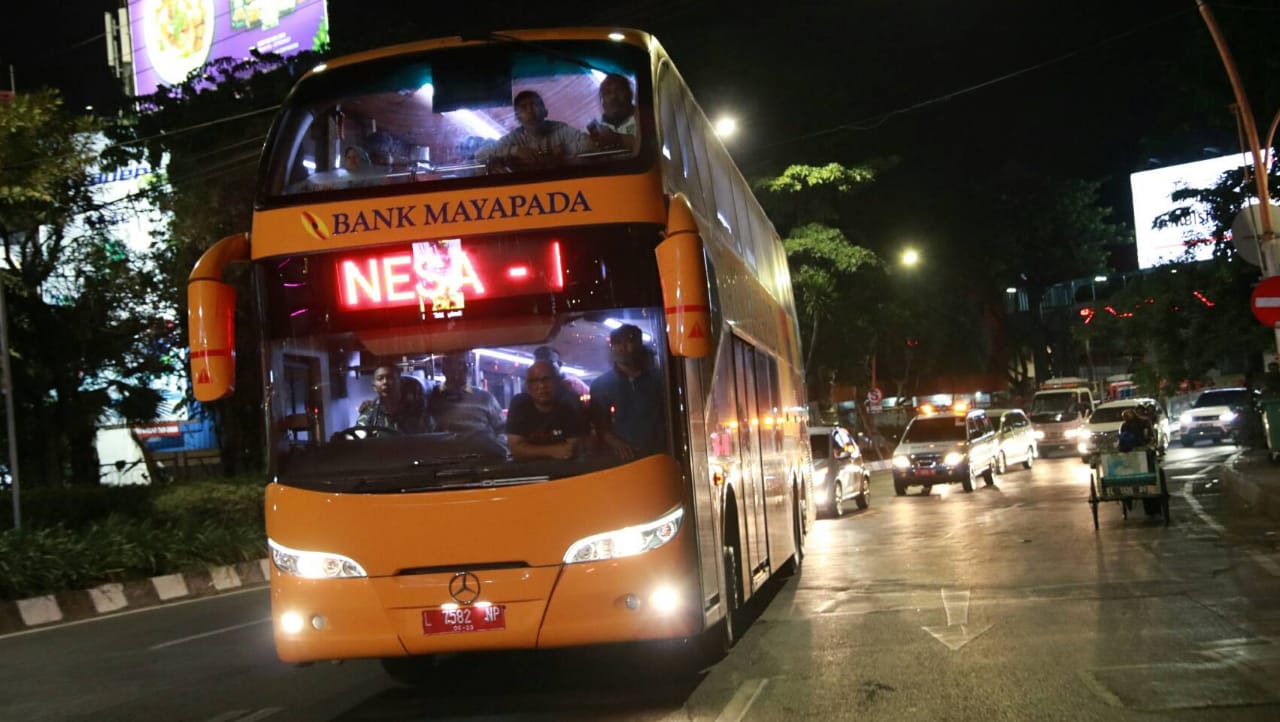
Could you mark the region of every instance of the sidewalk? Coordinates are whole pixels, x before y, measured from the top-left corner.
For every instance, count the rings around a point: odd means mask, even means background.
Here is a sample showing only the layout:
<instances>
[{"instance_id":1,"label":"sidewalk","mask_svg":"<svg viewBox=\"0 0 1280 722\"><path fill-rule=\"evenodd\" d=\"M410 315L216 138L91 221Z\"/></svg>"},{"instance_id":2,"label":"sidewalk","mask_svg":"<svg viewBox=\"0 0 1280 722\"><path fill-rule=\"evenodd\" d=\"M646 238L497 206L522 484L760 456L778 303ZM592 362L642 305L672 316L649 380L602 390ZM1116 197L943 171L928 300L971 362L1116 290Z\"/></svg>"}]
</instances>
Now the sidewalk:
<instances>
[{"instance_id":1,"label":"sidewalk","mask_svg":"<svg viewBox=\"0 0 1280 722\"><path fill-rule=\"evenodd\" d=\"M270 577L269 560L263 559L231 565L210 567L200 571L160 576L140 580L104 584L91 589L63 592L14 601L0 601L0 634L4 634L102 616L115 613L208 596L266 584Z\"/></svg>"},{"instance_id":2,"label":"sidewalk","mask_svg":"<svg viewBox=\"0 0 1280 722\"><path fill-rule=\"evenodd\" d=\"M1266 449L1244 449L1228 459L1223 466L1223 483L1225 492L1255 513L1263 515L1273 520L1280 521L1280 463L1271 463Z\"/></svg>"}]
</instances>

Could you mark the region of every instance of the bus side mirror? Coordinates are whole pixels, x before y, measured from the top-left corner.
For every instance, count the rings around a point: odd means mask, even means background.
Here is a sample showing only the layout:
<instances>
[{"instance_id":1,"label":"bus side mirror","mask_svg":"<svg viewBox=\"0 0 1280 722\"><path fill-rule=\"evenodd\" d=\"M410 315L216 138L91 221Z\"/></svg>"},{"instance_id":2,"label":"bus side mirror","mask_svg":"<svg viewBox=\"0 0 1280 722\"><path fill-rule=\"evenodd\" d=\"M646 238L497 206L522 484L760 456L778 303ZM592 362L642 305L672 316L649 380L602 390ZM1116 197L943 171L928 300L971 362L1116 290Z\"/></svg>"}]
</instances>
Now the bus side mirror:
<instances>
[{"instance_id":1,"label":"bus side mirror","mask_svg":"<svg viewBox=\"0 0 1280 722\"><path fill-rule=\"evenodd\" d=\"M686 199L680 195L671 197L665 238L655 249L663 295L669 348L674 355L691 358L703 358L711 353L711 337L709 295L702 241L698 233L694 217Z\"/></svg>"},{"instance_id":2,"label":"bus side mirror","mask_svg":"<svg viewBox=\"0 0 1280 722\"><path fill-rule=\"evenodd\" d=\"M248 234L238 234L222 239L204 253L189 278L188 289L188 316L189 360L195 398L202 402L217 400L232 393L235 385L235 323L236 293L235 288L221 280L228 264L249 260Z\"/></svg>"}]
</instances>

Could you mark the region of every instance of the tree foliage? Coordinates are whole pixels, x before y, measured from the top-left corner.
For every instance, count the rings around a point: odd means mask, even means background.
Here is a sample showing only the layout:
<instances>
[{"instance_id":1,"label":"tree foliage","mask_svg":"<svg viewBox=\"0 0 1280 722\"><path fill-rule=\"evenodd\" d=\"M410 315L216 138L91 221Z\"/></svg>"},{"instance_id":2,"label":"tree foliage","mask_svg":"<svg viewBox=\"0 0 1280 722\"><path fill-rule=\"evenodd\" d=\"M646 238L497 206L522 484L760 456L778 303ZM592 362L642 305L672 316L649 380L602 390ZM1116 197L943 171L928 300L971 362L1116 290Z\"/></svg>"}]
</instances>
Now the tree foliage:
<instances>
[{"instance_id":1,"label":"tree foliage","mask_svg":"<svg viewBox=\"0 0 1280 722\"><path fill-rule=\"evenodd\" d=\"M46 484L97 483L100 469L94 441L98 424L112 418L136 421L154 419L160 399L154 382L165 371L168 352L166 319L157 303L145 256L128 251L112 229L123 204L99 202L93 192L93 172L97 166L102 125L94 119L68 114L56 92L25 94L0 106L0 269L7 300L15 404L20 442L20 470L25 481Z\"/></svg>"},{"instance_id":2,"label":"tree foliage","mask_svg":"<svg viewBox=\"0 0 1280 722\"><path fill-rule=\"evenodd\" d=\"M186 291L188 275L204 251L223 237L250 229L257 178L257 165L274 113L300 73L319 62L315 53L305 53L286 59L273 55L256 55L248 60L218 59L180 85L163 88L142 100L143 110L119 136L118 155L143 155L158 169L164 182L155 184L151 198L167 219L154 244L157 263L157 292L167 298L180 322L173 330L172 344L186 348ZM239 469L262 467L261 391L258 383L248 383L260 373L256 319L248 304L253 296L246 268L232 268L226 280L237 286L240 302L236 318L237 377L242 380L233 396L210 405L218 420L225 472L236 473ZM176 371L188 374L185 362Z\"/></svg>"},{"instance_id":3,"label":"tree foliage","mask_svg":"<svg viewBox=\"0 0 1280 722\"><path fill-rule=\"evenodd\" d=\"M869 167L829 163L821 166L791 165L778 176L758 179L753 185L775 225L783 235L798 306L807 373L813 382L820 368L845 379L864 369L875 338L872 319L865 312L871 278L883 264L875 253L850 241L840 226L840 199L874 180L875 172Z\"/></svg>"}]
</instances>

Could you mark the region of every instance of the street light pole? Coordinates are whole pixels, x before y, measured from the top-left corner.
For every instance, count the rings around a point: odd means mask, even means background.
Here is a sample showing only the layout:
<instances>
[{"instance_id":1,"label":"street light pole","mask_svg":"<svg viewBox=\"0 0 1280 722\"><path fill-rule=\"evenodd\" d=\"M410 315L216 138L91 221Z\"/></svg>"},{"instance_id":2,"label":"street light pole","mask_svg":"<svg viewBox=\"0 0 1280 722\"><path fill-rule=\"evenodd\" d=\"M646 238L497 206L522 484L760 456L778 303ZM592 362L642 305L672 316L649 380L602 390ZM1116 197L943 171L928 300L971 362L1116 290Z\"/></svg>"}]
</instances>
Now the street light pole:
<instances>
[{"instance_id":1,"label":"street light pole","mask_svg":"<svg viewBox=\"0 0 1280 722\"><path fill-rule=\"evenodd\" d=\"M13 390L7 324L7 309L5 299L7 294L4 284L0 281L0 382L5 398L6 417L9 449L9 468L13 511L14 529L21 529L20 491L16 423L14 413Z\"/></svg>"},{"instance_id":2,"label":"street light pole","mask_svg":"<svg viewBox=\"0 0 1280 722\"><path fill-rule=\"evenodd\" d=\"M1232 56L1206 0L1197 0L1197 5L1223 62L1236 99L1237 112L1253 159L1255 184L1257 192L1262 230L1262 243L1260 257L1263 278L1278 275L1276 252L1276 240L1272 224L1268 183L1269 179L1269 155L1270 145L1280 114L1269 129L1267 155L1263 151L1259 139L1256 122ZM1277 348L1280 351L1280 328L1274 328Z\"/></svg>"}]
</instances>

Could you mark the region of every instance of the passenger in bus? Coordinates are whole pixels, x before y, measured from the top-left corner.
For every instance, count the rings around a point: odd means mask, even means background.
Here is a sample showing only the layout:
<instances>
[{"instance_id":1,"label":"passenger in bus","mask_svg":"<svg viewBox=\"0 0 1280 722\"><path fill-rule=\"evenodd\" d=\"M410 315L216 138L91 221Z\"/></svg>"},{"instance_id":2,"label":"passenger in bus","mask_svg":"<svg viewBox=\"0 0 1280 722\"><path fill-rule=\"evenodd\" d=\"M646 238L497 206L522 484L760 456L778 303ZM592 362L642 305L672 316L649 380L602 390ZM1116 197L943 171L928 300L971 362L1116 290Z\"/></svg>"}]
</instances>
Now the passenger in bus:
<instances>
[{"instance_id":1,"label":"passenger in bus","mask_svg":"<svg viewBox=\"0 0 1280 722\"><path fill-rule=\"evenodd\" d=\"M566 398L562 393L562 375L550 361L538 360L531 365L526 373L526 391L517 395L512 399L506 426L510 451L516 460L544 458L570 459L578 452L580 444L588 429L583 405L575 398Z\"/></svg>"},{"instance_id":2,"label":"passenger in bus","mask_svg":"<svg viewBox=\"0 0 1280 722\"><path fill-rule=\"evenodd\" d=\"M611 332L609 342L614 366L595 379L590 386L590 416L595 432L608 449L625 460L658 452L661 448L664 431L662 416L662 383L658 372L643 342L643 334L640 328L631 324L624 324Z\"/></svg>"},{"instance_id":3,"label":"passenger in bus","mask_svg":"<svg viewBox=\"0 0 1280 722\"><path fill-rule=\"evenodd\" d=\"M441 366L446 381L429 392L427 400L427 410L435 425L436 430L459 433L483 431L496 435L502 434L504 423L501 407L493 395L486 390L473 387L470 382L471 360L470 352L456 352L445 355Z\"/></svg>"},{"instance_id":4,"label":"passenger in bus","mask_svg":"<svg viewBox=\"0 0 1280 722\"><path fill-rule=\"evenodd\" d=\"M305 190L312 191L358 187L382 184L385 180L385 173L372 164L369 154L361 146L351 145L342 150L339 168L314 174L307 179Z\"/></svg>"},{"instance_id":5,"label":"passenger in bus","mask_svg":"<svg viewBox=\"0 0 1280 722\"><path fill-rule=\"evenodd\" d=\"M380 364L375 368L372 383L376 395L374 399L363 402L358 409L356 425L405 433L424 433L431 430L431 423L427 415L423 389L421 383L412 377L402 377L398 368L391 364Z\"/></svg>"},{"instance_id":6,"label":"passenger in bus","mask_svg":"<svg viewBox=\"0 0 1280 722\"><path fill-rule=\"evenodd\" d=\"M476 160L487 164L494 169L518 170L551 167L564 163L582 152L587 146L587 137L585 133L563 122L548 119L548 112L542 97L536 91L526 90L516 95L513 104L519 126L500 138L496 142L477 151Z\"/></svg>"},{"instance_id":7,"label":"passenger in bus","mask_svg":"<svg viewBox=\"0 0 1280 722\"><path fill-rule=\"evenodd\" d=\"M562 362L559 352L553 347L547 345L536 348L533 354L535 360L546 361L552 364L560 378L560 395L568 400L576 401L581 404L585 404L590 394L589 386L581 378L563 373Z\"/></svg>"},{"instance_id":8,"label":"passenger in bus","mask_svg":"<svg viewBox=\"0 0 1280 722\"><path fill-rule=\"evenodd\" d=\"M636 147L637 131L633 93L629 82L624 76L609 73L601 83L599 90L599 96L602 112L601 119L589 122L587 129L592 148L598 150L612 150L619 149L634 151Z\"/></svg>"}]
</instances>

